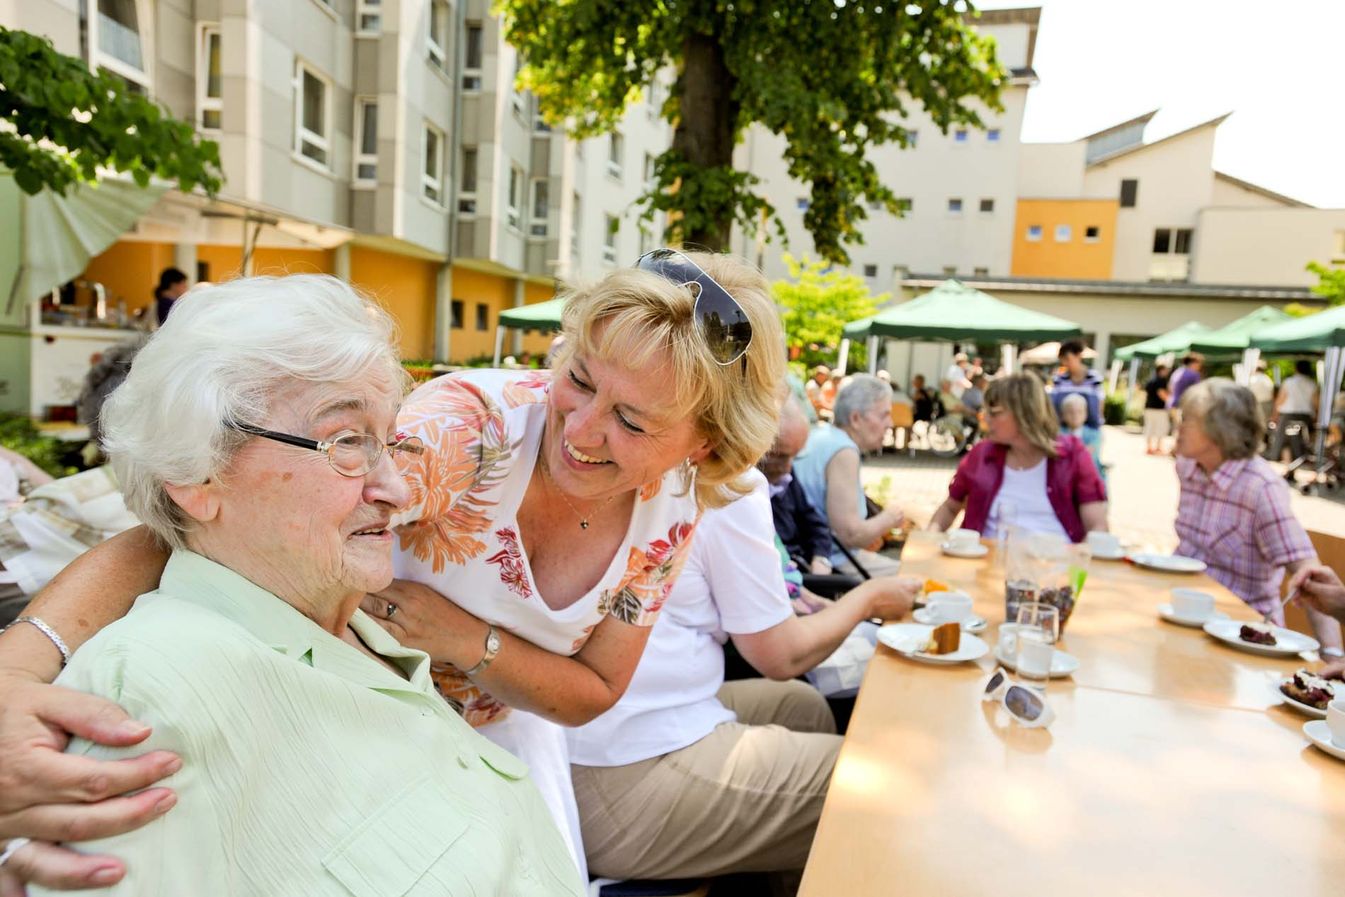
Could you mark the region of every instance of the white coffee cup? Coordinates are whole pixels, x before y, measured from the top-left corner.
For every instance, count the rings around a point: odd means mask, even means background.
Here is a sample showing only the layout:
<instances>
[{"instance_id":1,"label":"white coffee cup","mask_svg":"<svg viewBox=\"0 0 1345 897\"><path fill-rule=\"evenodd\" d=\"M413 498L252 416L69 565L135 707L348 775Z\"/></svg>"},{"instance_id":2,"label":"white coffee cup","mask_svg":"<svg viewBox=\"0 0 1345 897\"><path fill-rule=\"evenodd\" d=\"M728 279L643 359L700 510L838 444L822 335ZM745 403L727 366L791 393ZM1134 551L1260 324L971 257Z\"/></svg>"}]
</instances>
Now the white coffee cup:
<instances>
[{"instance_id":1,"label":"white coffee cup","mask_svg":"<svg viewBox=\"0 0 1345 897\"><path fill-rule=\"evenodd\" d=\"M972 529L959 528L946 531L946 541L949 547L959 550L973 550L979 546L981 536L980 532Z\"/></svg>"},{"instance_id":2,"label":"white coffee cup","mask_svg":"<svg viewBox=\"0 0 1345 897\"><path fill-rule=\"evenodd\" d=\"M1026 678L1048 679L1055 650L1054 646L1049 642L1044 640L1039 630L1016 634L1016 653L1015 664L1018 673Z\"/></svg>"},{"instance_id":3,"label":"white coffee cup","mask_svg":"<svg viewBox=\"0 0 1345 897\"><path fill-rule=\"evenodd\" d=\"M1112 556L1120 554L1121 550L1121 543L1117 536L1108 532L1093 531L1087 534L1087 545L1092 552L1099 555Z\"/></svg>"},{"instance_id":4,"label":"white coffee cup","mask_svg":"<svg viewBox=\"0 0 1345 897\"><path fill-rule=\"evenodd\" d=\"M926 612L933 623L963 622L972 615L973 601L970 595L956 591L941 591L930 593L926 598Z\"/></svg>"},{"instance_id":5,"label":"white coffee cup","mask_svg":"<svg viewBox=\"0 0 1345 897\"><path fill-rule=\"evenodd\" d=\"M1214 596L1208 592L1192 589L1178 588L1172 590L1172 606L1174 614L1185 619L1196 620L1202 620L1210 616L1214 608Z\"/></svg>"},{"instance_id":6,"label":"white coffee cup","mask_svg":"<svg viewBox=\"0 0 1345 897\"><path fill-rule=\"evenodd\" d=\"M1345 748L1345 697L1336 697L1328 706L1326 714L1326 721L1330 731L1332 742L1336 747Z\"/></svg>"}]
</instances>

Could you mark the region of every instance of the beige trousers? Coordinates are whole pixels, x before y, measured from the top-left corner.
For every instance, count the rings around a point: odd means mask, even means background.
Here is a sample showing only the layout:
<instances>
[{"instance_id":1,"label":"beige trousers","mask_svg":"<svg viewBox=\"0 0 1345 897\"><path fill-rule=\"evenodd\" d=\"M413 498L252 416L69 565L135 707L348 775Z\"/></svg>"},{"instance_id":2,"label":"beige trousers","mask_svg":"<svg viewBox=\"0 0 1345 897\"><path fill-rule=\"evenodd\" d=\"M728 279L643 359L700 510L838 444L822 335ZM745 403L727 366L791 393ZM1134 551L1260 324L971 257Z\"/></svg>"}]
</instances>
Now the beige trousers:
<instances>
[{"instance_id":1,"label":"beige trousers","mask_svg":"<svg viewBox=\"0 0 1345 897\"><path fill-rule=\"evenodd\" d=\"M621 767L571 766L585 849L592 874L621 879L649 879L712 876L731 873L803 869L809 851L841 742L826 700L807 683L754 679L725 683L718 697L738 715L738 722L722 724L700 741L669 754Z\"/></svg>"}]
</instances>

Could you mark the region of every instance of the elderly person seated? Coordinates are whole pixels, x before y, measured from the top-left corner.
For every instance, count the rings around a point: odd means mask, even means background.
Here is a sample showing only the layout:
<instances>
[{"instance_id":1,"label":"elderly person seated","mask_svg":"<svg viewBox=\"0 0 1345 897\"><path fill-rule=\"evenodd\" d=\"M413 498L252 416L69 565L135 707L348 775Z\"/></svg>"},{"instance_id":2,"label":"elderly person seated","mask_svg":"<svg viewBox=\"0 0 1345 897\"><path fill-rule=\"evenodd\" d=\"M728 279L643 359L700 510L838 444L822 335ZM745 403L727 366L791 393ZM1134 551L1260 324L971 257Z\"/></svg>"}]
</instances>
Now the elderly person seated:
<instances>
[{"instance_id":1,"label":"elderly person seated","mask_svg":"<svg viewBox=\"0 0 1345 897\"><path fill-rule=\"evenodd\" d=\"M868 546L880 545L884 536L904 521L904 514L896 507L883 508L870 517L861 479L861 453L879 450L887 430L891 425L891 392L889 386L873 375L858 374L837 395L833 424L814 427L803 450L794 461L794 475L801 484L810 504L821 513L839 542L848 548L868 574L879 575L896 572L900 562L877 553ZM832 568L845 573L858 572L842 551L831 554Z\"/></svg>"},{"instance_id":2,"label":"elderly person seated","mask_svg":"<svg viewBox=\"0 0 1345 897\"><path fill-rule=\"evenodd\" d=\"M1250 390L1224 378L1211 378L1193 386L1183 395L1176 447L1180 495L1175 528L1180 541L1175 553L1205 561L1209 575L1233 592L1259 614L1271 613L1276 624L1284 623L1279 601L1284 576L1316 564L1315 550L1301 524L1293 517L1288 489L1270 464L1258 455L1264 429L1258 402ZM1326 654L1338 652L1341 646L1340 624L1316 610L1309 610L1310 620Z\"/></svg>"},{"instance_id":3,"label":"elderly person seated","mask_svg":"<svg viewBox=\"0 0 1345 897\"><path fill-rule=\"evenodd\" d=\"M411 498L392 456L422 449L397 431L397 414L405 386L390 317L333 277L240 279L181 299L104 409L105 445L131 509L171 553L157 590L141 595L127 616L108 625L69 658L61 631L34 617L6 648L68 662L56 684L116 702L145 725L110 748L77 738L67 747L69 777L100 775L114 792L145 750L182 770L168 784L122 800L144 802L152 823L108 838L105 815L84 810L66 846L113 855L95 858L104 874L79 883L107 885L122 877L114 893L179 895L195 893L322 894L581 894L583 886L563 839L521 762L475 732L433 688L428 655L402 646L358 608L367 593L385 588L393 579L391 519ZM24 843L1 872L32 876L51 844ZM122 761L99 768L93 759Z\"/></svg>"},{"instance_id":4,"label":"elderly person seated","mask_svg":"<svg viewBox=\"0 0 1345 897\"><path fill-rule=\"evenodd\" d=\"M768 483L775 530L789 557L801 560L812 574L824 575L833 572L830 557L832 551L831 532L826 520L810 503L801 484L792 472L793 461L807 443L810 430L801 405L790 397L782 407L777 440L757 464Z\"/></svg>"},{"instance_id":5,"label":"elderly person seated","mask_svg":"<svg viewBox=\"0 0 1345 897\"><path fill-rule=\"evenodd\" d=\"M826 701L813 687L793 679L828 658L858 624L872 616L897 620L909 611L919 583L909 578L882 577L869 580L809 617L795 617L788 601L775 547L767 482L761 474L751 474L752 494L703 515L685 569L673 588L625 695L605 715L568 733L574 783L589 866L596 873L609 877L672 878L754 871L787 872L804 868L841 742ZM751 665L774 681L751 679L726 683L723 644L728 638Z\"/></svg>"},{"instance_id":6,"label":"elderly person seated","mask_svg":"<svg viewBox=\"0 0 1345 897\"><path fill-rule=\"evenodd\" d=\"M961 462L949 488L949 498L936 510L931 522L931 529L946 531L965 508L964 527L980 531L984 537L994 537L1006 526L1018 526L1029 531L1057 534L1077 543L1083 541L1087 532L1107 530L1107 504L1105 487L1086 448L1076 437L1059 434L1057 420L1042 382L1035 375L1025 371L994 380L986 390L987 439L977 444Z\"/></svg>"},{"instance_id":7,"label":"elderly person seated","mask_svg":"<svg viewBox=\"0 0 1345 897\"><path fill-rule=\"evenodd\" d=\"M1087 400L1082 394L1072 393L1065 396L1059 406L1061 433L1076 437L1082 442L1092 458L1104 483L1106 482L1106 473L1100 458L1101 434L1097 427L1087 424L1088 406Z\"/></svg>"}]
</instances>

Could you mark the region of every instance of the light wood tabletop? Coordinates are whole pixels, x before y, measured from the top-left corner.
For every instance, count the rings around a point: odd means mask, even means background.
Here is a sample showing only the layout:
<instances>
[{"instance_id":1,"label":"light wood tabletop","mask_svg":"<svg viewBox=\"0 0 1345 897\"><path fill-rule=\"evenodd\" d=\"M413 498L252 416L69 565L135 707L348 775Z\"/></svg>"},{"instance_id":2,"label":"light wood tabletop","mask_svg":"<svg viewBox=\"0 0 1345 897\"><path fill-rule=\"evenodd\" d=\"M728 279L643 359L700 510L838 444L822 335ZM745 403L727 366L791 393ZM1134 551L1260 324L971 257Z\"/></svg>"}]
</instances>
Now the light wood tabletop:
<instances>
[{"instance_id":1,"label":"light wood tabletop","mask_svg":"<svg viewBox=\"0 0 1345 897\"><path fill-rule=\"evenodd\" d=\"M1272 684L1305 662L1260 657L1222 646L1201 631L1161 622L1155 609L1174 585L1202 588L1216 594L1219 608L1242 620L1256 615L1207 577L1151 573L1120 562L1095 561L1061 645L1082 661L1073 679L1052 681L1046 693L1057 718L1048 730L1016 727L1000 707L980 700L992 657L973 664L931 667L879 647L869 667L836 769L800 892L804 897L905 894L969 895L1140 894L1339 894L1345 886L1345 764L1310 746L1300 729L1306 718L1278 704ZM971 593L991 625L983 636L992 644L1004 614L1003 575L992 559L969 561L944 558L930 534L916 534L903 553L903 573L934 578Z\"/></svg>"}]
</instances>

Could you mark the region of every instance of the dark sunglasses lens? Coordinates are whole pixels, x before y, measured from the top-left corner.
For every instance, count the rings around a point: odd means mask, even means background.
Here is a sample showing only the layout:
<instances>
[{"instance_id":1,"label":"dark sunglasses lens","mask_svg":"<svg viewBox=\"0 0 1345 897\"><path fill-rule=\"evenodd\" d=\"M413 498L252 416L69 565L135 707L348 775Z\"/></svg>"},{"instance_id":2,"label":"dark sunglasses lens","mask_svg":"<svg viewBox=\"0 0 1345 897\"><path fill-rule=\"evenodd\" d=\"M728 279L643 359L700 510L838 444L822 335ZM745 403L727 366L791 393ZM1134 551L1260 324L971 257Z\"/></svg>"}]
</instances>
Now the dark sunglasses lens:
<instances>
[{"instance_id":1,"label":"dark sunglasses lens","mask_svg":"<svg viewBox=\"0 0 1345 897\"><path fill-rule=\"evenodd\" d=\"M1021 719L1029 722L1034 721L1040 717L1044 708L1041 698L1026 688L1019 686L1012 686L1006 694L1006 706L1012 714Z\"/></svg>"},{"instance_id":2,"label":"dark sunglasses lens","mask_svg":"<svg viewBox=\"0 0 1345 897\"><path fill-rule=\"evenodd\" d=\"M696 311L702 332L713 357L721 364L732 363L744 354L751 340L752 331L750 323L743 309L728 294L702 274L699 282L701 287L696 304Z\"/></svg>"},{"instance_id":3,"label":"dark sunglasses lens","mask_svg":"<svg viewBox=\"0 0 1345 897\"><path fill-rule=\"evenodd\" d=\"M990 679L987 683L985 690L987 694L994 692L1004 681L1005 675L1002 671L997 671Z\"/></svg>"}]
</instances>

